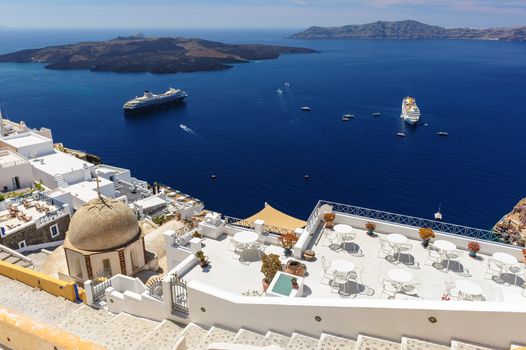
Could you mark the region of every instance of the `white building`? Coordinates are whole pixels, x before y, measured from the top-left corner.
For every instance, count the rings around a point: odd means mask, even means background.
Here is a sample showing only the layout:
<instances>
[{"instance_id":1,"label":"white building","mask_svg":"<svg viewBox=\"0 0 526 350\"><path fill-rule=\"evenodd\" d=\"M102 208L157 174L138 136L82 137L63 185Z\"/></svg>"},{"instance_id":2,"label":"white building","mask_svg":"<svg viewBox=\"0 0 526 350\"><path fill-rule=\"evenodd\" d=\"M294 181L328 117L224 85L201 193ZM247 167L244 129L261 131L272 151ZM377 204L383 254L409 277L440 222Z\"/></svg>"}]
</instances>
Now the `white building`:
<instances>
[{"instance_id":1,"label":"white building","mask_svg":"<svg viewBox=\"0 0 526 350\"><path fill-rule=\"evenodd\" d=\"M0 148L0 191L5 192L31 187L33 182L33 177L31 165L29 163L26 158L6 148Z\"/></svg>"}]
</instances>

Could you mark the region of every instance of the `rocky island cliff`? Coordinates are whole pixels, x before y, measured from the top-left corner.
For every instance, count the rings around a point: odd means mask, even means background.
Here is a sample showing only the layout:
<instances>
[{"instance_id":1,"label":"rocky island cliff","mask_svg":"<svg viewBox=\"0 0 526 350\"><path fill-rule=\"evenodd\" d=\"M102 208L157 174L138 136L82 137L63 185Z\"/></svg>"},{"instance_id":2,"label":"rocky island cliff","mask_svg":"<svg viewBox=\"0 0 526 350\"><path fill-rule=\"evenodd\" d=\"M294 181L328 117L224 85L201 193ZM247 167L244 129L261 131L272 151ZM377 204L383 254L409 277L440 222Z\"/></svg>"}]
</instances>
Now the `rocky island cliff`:
<instances>
[{"instance_id":1,"label":"rocky island cliff","mask_svg":"<svg viewBox=\"0 0 526 350\"><path fill-rule=\"evenodd\" d=\"M446 28L438 26L426 24L412 20L390 22L388 21L379 21L371 23L359 25L349 25L338 27L321 27L313 26L304 31L291 35L290 38L295 39L454 39L487 40L522 41L526 41L526 27L494 28L479 29L471 28Z\"/></svg>"},{"instance_id":2,"label":"rocky island cliff","mask_svg":"<svg viewBox=\"0 0 526 350\"><path fill-rule=\"evenodd\" d=\"M261 60L274 59L283 54L306 53L313 53L317 51L305 48L271 45L243 44L229 44L193 38L147 38L140 36L120 37L108 41L92 42L82 42L74 44L24 50L2 55L0 55L0 62L40 62L48 64L44 68L65 70L72 69L88 69L94 71L170 73L221 70L231 68L231 64L248 62L254 60Z\"/></svg>"},{"instance_id":3,"label":"rocky island cliff","mask_svg":"<svg viewBox=\"0 0 526 350\"><path fill-rule=\"evenodd\" d=\"M505 215L494 227L494 231L498 233L501 240L508 243L521 246L525 246L526 240L526 198L524 198L515 205L511 212Z\"/></svg>"}]
</instances>

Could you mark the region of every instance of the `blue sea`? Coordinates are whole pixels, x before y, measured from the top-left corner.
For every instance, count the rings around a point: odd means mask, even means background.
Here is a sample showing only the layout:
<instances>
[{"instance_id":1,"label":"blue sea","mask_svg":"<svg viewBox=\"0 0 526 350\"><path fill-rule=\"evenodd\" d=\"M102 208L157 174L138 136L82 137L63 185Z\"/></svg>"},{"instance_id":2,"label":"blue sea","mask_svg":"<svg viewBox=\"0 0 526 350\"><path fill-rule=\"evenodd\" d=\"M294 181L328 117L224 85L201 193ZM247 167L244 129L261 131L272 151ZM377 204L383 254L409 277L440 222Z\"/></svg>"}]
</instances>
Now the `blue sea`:
<instances>
[{"instance_id":1,"label":"blue sea","mask_svg":"<svg viewBox=\"0 0 526 350\"><path fill-rule=\"evenodd\" d=\"M10 118L24 121L32 127L46 126L52 129L55 140L71 147L97 154L107 163L132 169L134 175L150 182L159 181L204 200L208 209L239 217L248 216L262 208L265 202L300 218L306 218L318 200L323 199L416 216L431 218L440 204L446 221L488 229L522 197L526 196L526 44L488 41L357 41L305 41L284 39L296 30L158 29L140 30L131 28L90 30L34 30L6 29L0 31L0 52L92 40L103 40L140 31L147 35L189 36L226 42L276 44L308 47L318 50L319 54L285 55L278 59L240 64L226 71L163 75L47 70L40 64L0 64L0 105ZM171 86L182 88L190 94L186 105L141 117L125 118L122 112L122 103L146 90L161 92ZM412 128L399 119L402 97L413 95L422 111L421 124ZM346 124L339 118L347 112L357 116ZM311 113L300 112L299 106L311 106ZM448 131L449 137L437 137L437 131ZM400 131L407 133L405 139L395 136ZM381 112L381 117L372 117L372 112Z\"/></svg>"}]
</instances>

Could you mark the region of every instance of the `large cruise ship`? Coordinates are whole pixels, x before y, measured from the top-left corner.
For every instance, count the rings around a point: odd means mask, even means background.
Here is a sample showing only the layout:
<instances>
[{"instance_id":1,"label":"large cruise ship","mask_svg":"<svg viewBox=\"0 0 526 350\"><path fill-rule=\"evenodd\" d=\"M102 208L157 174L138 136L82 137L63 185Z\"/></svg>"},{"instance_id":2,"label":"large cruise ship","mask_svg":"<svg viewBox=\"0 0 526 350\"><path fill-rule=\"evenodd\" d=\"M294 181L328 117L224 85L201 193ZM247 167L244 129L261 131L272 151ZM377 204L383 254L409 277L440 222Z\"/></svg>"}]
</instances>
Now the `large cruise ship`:
<instances>
[{"instance_id":1,"label":"large cruise ship","mask_svg":"<svg viewBox=\"0 0 526 350\"><path fill-rule=\"evenodd\" d=\"M125 113L133 113L147 110L180 103L187 97L187 93L179 89L169 88L169 90L164 93L160 94L154 94L149 91L145 91L143 96L135 98L126 102L123 106Z\"/></svg>"},{"instance_id":2,"label":"large cruise ship","mask_svg":"<svg viewBox=\"0 0 526 350\"><path fill-rule=\"evenodd\" d=\"M407 97L403 99L402 104L401 118L405 120L408 123L412 125L416 124L420 118L420 111L415 99L411 97Z\"/></svg>"}]
</instances>

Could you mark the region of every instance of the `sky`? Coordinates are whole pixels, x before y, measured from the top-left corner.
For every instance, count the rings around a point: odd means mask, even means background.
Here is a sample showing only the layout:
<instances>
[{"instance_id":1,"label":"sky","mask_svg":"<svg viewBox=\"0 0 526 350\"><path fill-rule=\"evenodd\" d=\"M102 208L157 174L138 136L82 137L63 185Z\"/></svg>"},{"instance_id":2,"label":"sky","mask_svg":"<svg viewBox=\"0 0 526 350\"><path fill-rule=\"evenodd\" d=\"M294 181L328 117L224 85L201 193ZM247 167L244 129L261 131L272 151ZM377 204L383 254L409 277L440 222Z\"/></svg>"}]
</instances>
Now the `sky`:
<instances>
[{"instance_id":1,"label":"sky","mask_svg":"<svg viewBox=\"0 0 526 350\"><path fill-rule=\"evenodd\" d=\"M455 26L470 27L494 27L526 25L526 0L185 0L0 0L0 25L10 27L80 27L84 28L93 27L237 27L288 27L301 28L313 25L332 26L351 24L361 24L379 20L396 20L413 19L427 23L449 27Z\"/></svg>"}]
</instances>

